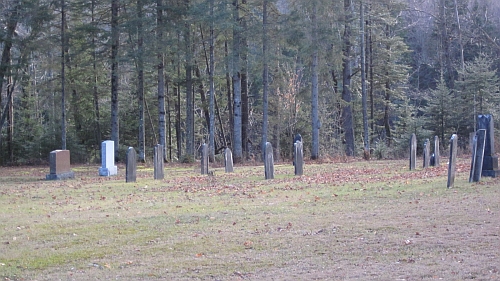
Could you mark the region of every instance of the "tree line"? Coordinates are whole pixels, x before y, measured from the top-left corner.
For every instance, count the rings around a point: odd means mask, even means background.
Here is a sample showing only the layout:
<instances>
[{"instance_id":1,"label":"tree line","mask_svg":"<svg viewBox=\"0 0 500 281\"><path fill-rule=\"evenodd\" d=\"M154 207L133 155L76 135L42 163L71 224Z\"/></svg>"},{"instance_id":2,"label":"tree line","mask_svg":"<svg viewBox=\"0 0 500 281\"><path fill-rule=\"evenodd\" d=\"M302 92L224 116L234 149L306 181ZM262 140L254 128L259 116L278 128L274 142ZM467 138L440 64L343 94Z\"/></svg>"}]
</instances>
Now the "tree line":
<instances>
[{"instance_id":1,"label":"tree line","mask_svg":"<svg viewBox=\"0 0 500 281\"><path fill-rule=\"evenodd\" d=\"M42 163L53 149L70 149L73 162L95 162L99 160L100 143L107 139L114 140L117 160L123 160L127 146L136 147L140 161L149 161L155 144L163 144L165 161L193 162L202 143L209 144L211 161L227 147L232 148L235 162L260 158L265 142L272 142L277 159L291 158L293 135L302 134L306 154L313 159L333 155L376 157L401 157L407 152L409 136L414 132L420 140L437 135L445 141L453 132L461 136L462 146L475 129L475 115L480 114L498 115L499 102L500 3L493 0L175 0L2 0L0 20L0 90L0 165Z\"/></svg>"}]
</instances>

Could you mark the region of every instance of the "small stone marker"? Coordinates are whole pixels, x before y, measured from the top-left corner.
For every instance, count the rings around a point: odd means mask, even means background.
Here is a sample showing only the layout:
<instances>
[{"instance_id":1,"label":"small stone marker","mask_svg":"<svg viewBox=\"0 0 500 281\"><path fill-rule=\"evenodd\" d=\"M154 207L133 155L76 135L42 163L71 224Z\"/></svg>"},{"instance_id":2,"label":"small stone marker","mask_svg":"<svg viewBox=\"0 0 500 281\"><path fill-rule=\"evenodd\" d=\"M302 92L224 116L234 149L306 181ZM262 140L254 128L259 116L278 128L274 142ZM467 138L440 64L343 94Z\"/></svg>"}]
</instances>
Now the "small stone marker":
<instances>
[{"instance_id":1,"label":"small stone marker","mask_svg":"<svg viewBox=\"0 0 500 281\"><path fill-rule=\"evenodd\" d=\"M126 159L126 182L136 182L137 162L137 155L135 150L133 147L129 147L127 152Z\"/></svg>"},{"instance_id":2,"label":"small stone marker","mask_svg":"<svg viewBox=\"0 0 500 281\"><path fill-rule=\"evenodd\" d=\"M114 162L115 158L114 151L114 141L110 140L106 140L108 141L103 141L101 145L101 155L102 167L99 168L99 175L102 176L108 176L117 175L117 167Z\"/></svg>"},{"instance_id":3,"label":"small stone marker","mask_svg":"<svg viewBox=\"0 0 500 281\"><path fill-rule=\"evenodd\" d=\"M294 153L295 175L298 176L303 175L303 166L304 162L303 157L303 145L301 141L296 141L294 144Z\"/></svg>"},{"instance_id":4,"label":"small stone marker","mask_svg":"<svg viewBox=\"0 0 500 281\"><path fill-rule=\"evenodd\" d=\"M484 129L479 129L476 133L474 140L474 149L472 157L471 168L470 173L469 182L478 182L480 181L483 163L485 146L486 130Z\"/></svg>"},{"instance_id":5,"label":"small stone marker","mask_svg":"<svg viewBox=\"0 0 500 281\"><path fill-rule=\"evenodd\" d=\"M272 146L270 142L266 142L265 151L265 159L264 163L265 173L265 179L274 179L274 165L273 150Z\"/></svg>"},{"instance_id":6,"label":"small stone marker","mask_svg":"<svg viewBox=\"0 0 500 281\"><path fill-rule=\"evenodd\" d=\"M500 174L498 166L498 158L495 154L495 148L493 116L489 115L479 115L477 121L477 128L486 130L484 155L482 169L482 176L495 177Z\"/></svg>"},{"instance_id":7,"label":"small stone marker","mask_svg":"<svg viewBox=\"0 0 500 281\"><path fill-rule=\"evenodd\" d=\"M55 150L50 152L49 157L50 169L50 173L46 175L46 180L61 180L65 179L74 178L74 172L71 171L70 166L70 150Z\"/></svg>"},{"instance_id":8,"label":"small stone marker","mask_svg":"<svg viewBox=\"0 0 500 281\"><path fill-rule=\"evenodd\" d=\"M203 175L207 174L208 176L209 172L208 170L209 164L208 145L205 143L203 143L201 147L201 174Z\"/></svg>"},{"instance_id":9,"label":"small stone marker","mask_svg":"<svg viewBox=\"0 0 500 281\"><path fill-rule=\"evenodd\" d=\"M410 139L410 155L409 160L410 158L410 170L415 170L416 168L417 147L417 144L416 135L413 133Z\"/></svg>"},{"instance_id":10,"label":"small stone marker","mask_svg":"<svg viewBox=\"0 0 500 281\"><path fill-rule=\"evenodd\" d=\"M439 146L440 148L439 138L440 137L436 136L434 138L434 153L433 151L434 158L433 165L431 166L436 166L436 167L440 166L440 153Z\"/></svg>"},{"instance_id":11,"label":"small stone marker","mask_svg":"<svg viewBox=\"0 0 500 281\"><path fill-rule=\"evenodd\" d=\"M226 148L224 152L224 157L225 171L226 173L230 173L234 171L233 168L233 162L232 151L228 148Z\"/></svg>"},{"instance_id":12,"label":"small stone marker","mask_svg":"<svg viewBox=\"0 0 500 281\"><path fill-rule=\"evenodd\" d=\"M451 138L450 139L450 152L448 168L448 175L447 188L452 188L454 187L454 183L456 170L456 166L457 146L457 140L458 138L456 134L453 134Z\"/></svg>"},{"instance_id":13,"label":"small stone marker","mask_svg":"<svg viewBox=\"0 0 500 281\"><path fill-rule=\"evenodd\" d=\"M426 139L424 143L423 156L423 168L428 168L430 165L430 144L429 139Z\"/></svg>"},{"instance_id":14,"label":"small stone marker","mask_svg":"<svg viewBox=\"0 0 500 281\"><path fill-rule=\"evenodd\" d=\"M154 179L156 179L160 180L164 179L164 165L163 158L164 160L163 153L163 146L159 144L157 144L154 148L154 157L153 162L154 168Z\"/></svg>"}]
</instances>

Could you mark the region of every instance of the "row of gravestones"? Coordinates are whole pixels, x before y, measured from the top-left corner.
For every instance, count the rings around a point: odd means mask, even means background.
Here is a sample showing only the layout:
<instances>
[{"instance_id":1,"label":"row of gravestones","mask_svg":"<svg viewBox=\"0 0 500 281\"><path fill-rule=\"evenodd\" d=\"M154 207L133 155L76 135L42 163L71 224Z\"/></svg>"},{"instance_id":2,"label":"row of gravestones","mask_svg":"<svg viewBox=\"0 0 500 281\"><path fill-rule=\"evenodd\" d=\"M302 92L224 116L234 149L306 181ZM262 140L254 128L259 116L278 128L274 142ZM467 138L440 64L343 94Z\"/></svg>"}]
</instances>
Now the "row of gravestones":
<instances>
[{"instance_id":1,"label":"row of gravestones","mask_svg":"<svg viewBox=\"0 0 500 281\"><path fill-rule=\"evenodd\" d=\"M74 178L74 173L70 168L70 154L69 150L55 150L50 153L49 161L50 163L50 172L46 177L47 180L59 180L63 179ZM117 175L118 169L114 162L114 141L108 140L101 143L101 159L102 165L99 169L99 176L110 176ZM129 147L126 156L126 182L136 182L137 160L137 155L134 147ZM163 146L158 144L154 148L153 164L154 168L154 179L164 179ZM302 138L298 134L294 141L294 157L295 175L303 175L303 151ZM271 144L267 141L265 149L265 160L264 164L265 172L265 179L274 179L274 170L273 149ZM208 145L204 143L201 147L201 174L209 174L208 163L209 163L208 150ZM233 172L233 159L231 150L226 148L224 154L225 173L229 173Z\"/></svg>"},{"instance_id":2,"label":"row of gravestones","mask_svg":"<svg viewBox=\"0 0 500 281\"><path fill-rule=\"evenodd\" d=\"M483 176L495 177L500 174L498 167L498 158L495 154L494 127L493 119L491 115L479 115L477 121L477 130L473 139L472 157L471 166L469 177L469 182L479 182L482 175ZM452 188L454 184L456 166L457 148L458 136L454 133L450 139L450 153L448 167L448 176L447 187ZM424 144L424 168L428 168L429 164L439 166L439 138L435 135L434 142L434 153L432 157L429 156L429 140L427 139ZM410 140L410 170L414 170L416 162L416 137L413 133Z\"/></svg>"}]
</instances>

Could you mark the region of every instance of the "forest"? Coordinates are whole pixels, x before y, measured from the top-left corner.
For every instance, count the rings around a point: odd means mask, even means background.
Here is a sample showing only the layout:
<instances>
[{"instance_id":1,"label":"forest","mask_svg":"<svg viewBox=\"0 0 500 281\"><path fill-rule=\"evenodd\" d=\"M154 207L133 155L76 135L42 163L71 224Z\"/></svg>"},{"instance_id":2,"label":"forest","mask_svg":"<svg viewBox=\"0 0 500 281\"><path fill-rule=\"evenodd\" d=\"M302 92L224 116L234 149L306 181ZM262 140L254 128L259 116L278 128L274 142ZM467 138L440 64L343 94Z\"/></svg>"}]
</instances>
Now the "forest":
<instances>
[{"instance_id":1,"label":"forest","mask_svg":"<svg viewBox=\"0 0 500 281\"><path fill-rule=\"evenodd\" d=\"M224 148L231 147L235 163L261 159L263 144L271 141L277 161L291 159L293 137L301 133L307 158L314 159L330 156L377 158L401 158L407 153L410 135L415 132L421 146L424 139L438 136L444 149L451 134L458 134L461 147L467 147L470 133L475 132L475 116L487 113L498 119L500 98L499 78L500 60L500 1L494 0L80 0L0 0L0 165L46 164L50 151L57 149L70 149L72 163L99 163L101 141L114 140L116 161L123 161L128 147L136 148L140 162L151 162L153 146L162 143L166 162L195 162L201 143L209 144L211 161L215 161Z\"/></svg>"}]
</instances>

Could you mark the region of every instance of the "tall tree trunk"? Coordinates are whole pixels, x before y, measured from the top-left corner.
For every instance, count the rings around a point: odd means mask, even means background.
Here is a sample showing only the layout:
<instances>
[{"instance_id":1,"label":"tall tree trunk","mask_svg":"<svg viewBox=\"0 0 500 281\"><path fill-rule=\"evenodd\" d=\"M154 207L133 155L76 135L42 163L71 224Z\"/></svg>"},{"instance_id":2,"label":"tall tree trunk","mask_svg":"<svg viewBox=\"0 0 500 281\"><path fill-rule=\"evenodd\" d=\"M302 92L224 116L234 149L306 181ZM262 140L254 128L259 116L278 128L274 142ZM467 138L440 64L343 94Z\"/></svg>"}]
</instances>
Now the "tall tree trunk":
<instances>
[{"instance_id":1,"label":"tall tree trunk","mask_svg":"<svg viewBox=\"0 0 500 281\"><path fill-rule=\"evenodd\" d=\"M14 116L13 97L12 92L14 91L14 87L12 84L12 77L8 77L10 82L7 88L7 92L9 97L9 99L7 102L8 105L7 136L8 151L9 157L11 162L14 162L14 150L13 146L14 138Z\"/></svg>"},{"instance_id":2,"label":"tall tree trunk","mask_svg":"<svg viewBox=\"0 0 500 281\"><path fill-rule=\"evenodd\" d=\"M102 140L100 124L99 96L98 95L98 84L97 61L97 49L95 45L96 35L95 30L92 35L92 40L93 52L92 56L93 64L93 96L94 110L95 118L94 122L95 130L95 136L97 144L100 145ZM95 0L92 0L91 5L91 18L92 24L96 25L95 20Z\"/></svg>"},{"instance_id":3,"label":"tall tree trunk","mask_svg":"<svg viewBox=\"0 0 500 281\"><path fill-rule=\"evenodd\" d=\"M163 146L164 161L167 162L166 132L165 91L164 66L163 39L163 11L164 9L162 0L157 0L157 25L156 29L157 35L156 37L157 41L157 73L158 83L157 88L158 102L158 106L159 144Z\"/></svg>"},{"instance_id":4,"label":"tall tree trunk","mask_svg":"<svg viewBox=\"0 0 500 281\"><path fill-rule=\"evenodd\" d=\"M441 65L445 67L445 78L448 88L452 90L454 87L453 69L451 60L450 55L451 55L450 51L450 39L448 35L448 28L446 18L446 0L440 0L439 4L440 14L440 20L439 18L441 33Z\"/></svg>"},{"instance_id":5,"label":"tall tree trunk","mask_svg":"<svg viewBox=\"0 0 500 281\"><path fill-rule=\"evenodd\" d=\"M314 10L312 14L312 44L314 49L312 56L312 70L311 68L312 76L312 91L311 95L312 107L312 140L311 155L311 159L319 159L319 133L320 125L318 103L319 88L318 81L318 47L317 14L317 5L314 5Z\"/></svg>"},{"instance_id":6,"label":"tall tree trunk","mask_svg":"<svg viewBox=\"0 0 500 281\"><path fill-rule=\"evenodd\" d=\"M392 138L391 130L390 125L390 113L391 85L389 79L389 73L387 70L385 74L386 75L385 92L385 98L384 119L384 127L386 136L386 140L387 146L391 146ZM390 28L387 24L386 27L386 37L389 38L390 36ZM390 53L391 49L389 45L388 46L387 44L386 49L389 55L389 61L391 61L391 57Z\"/></svg>"},{"instance_id":7,"label":"tall tree trunk","mask_svg":"<svg viewBox=\"0 0 500 281\"><path fill-rule=\"evenodd\" d=\"M190 24L186 23L185 26L186 35L185 33L186 55L186 63L185 67L186 75L186 154L188 157L188 159L194 159L194 102L193 85L192 72L193 68L192 55L192 48L191 35ZM185 4L187 9L189 5L189 0L186 0Z\"/></svg>"},{"instance_id":8,"label":"tall tree trunk","mask_svg":"<svg viewBox=\"0 0 500 281\"><path fill-rule=\"evenodd\" d=\"M200 98L202 103L202 107L203 115L205 119L206 126L209 130L210 124L210 119L209 104L207 103L203 81L201 77L201 74L198 65L196 65L195 70L195 75L199 82L198 87L198 93L200 94Z\"/></svg>"},{"instance_id":9,"label":"tall tree trunk","mask_svg":"<svg viewBox=\"0 0 500 281\"><path fill-rule=\"evenodd\" d=\"M2 55L0 63L0 94L3 88L3 83L5 76L9 72L11 56L11 50L13 43L14 34L18 23L19 18L20 2L18 1L12 1L14 5L8 19L5 34L5 38L3 41L3 48ZM0 133L6 118L6 112L7 106L2 113L2 117L0 121ZM11 93L7 98L7 102L6 106L8 105L12 95ZM0 95L0 105L1 103L1 93ZM0 136L1 139L1 133Z\"/></svg>"},{"instance_id":10,"label":"tall tree trunk","mask_svg":"<svg viewBox=\"0 0 500 281\"><path fill-rule=\"evenodd\" d=\"M360 47L361 57L360 55L361 60L360 64L361 68L361 73L362 95L362 102L363 124L363 131L364 149L364 153L363 155L365 160L369 160L370 156L370 150L369 131L368 127L367 106L367 100L366 77L366 68L365 45L365 29L364 10L364 6L363 2L360 2Z\"/></svg>"},{"instance_id":11,"label":"tall tree trunk","mask_svg":"<svg viewBox=\"0 0 500 281\"><path fill-rule=\"evenodd\" d=\"M242 143L242 114L241 97L240 54L240 32L238 27L236 26L239 21L239 5L238 0L233 0L233 19L235 26L233 29L233 74L232 79L233 83L234 103L234 121L233 144L234 153L233 158L234 162L238 163L243 160Z\"/></svg>"},{"instance_id":12,"label":"tall tree trunk","mask_svg":"<svg viewBox=\"0 0 500 281\"><path fill-rule=\"evenodd\" d=\"M342 98L344 102L342 114L344 132L346 145L345 150L347 156L354 156L354 134L352 110L351 101L352 103L352 95L350 87L351 85L351 51L352 45L351 40L352 0L344 0L344 7L345 21L343 37L343 85Z\"/></svg>"},{"instance_id":13,"label":"tall tree trunk","mask_svg":"<svg viewBox=\"0 0 500 281\"><path fill-rule=\"evenodd\" d=\"M263 57L262 55L263 63L263 115L262 138L261 144L262 158L265 162L265 148L267 140L268 128L268 90L269 85L268 78L268 63L267 59L268 39L268 31L267 10L268 0L263 0L263 32L262 37L263 47L262 45L263 51Z\"/></svg>"},{"instance_id":14,"label":"tall tree trunk","mask_svg":"<svg viewBox=\"0 0 500 281\"><path fill-rule=\"evenodd\" d=\"M118 87L119 83L118 70L118 59L119 37L118 15L119 9L119 0L111 0L111 15L112 13L111 22L111 138L114 142L115 155L115 159L119 162L119 112Z\"/></svg>"},{"instance_id":15,"label":"tall tree trunk","mask_svg":"<svg viewBox=\"0 0 500 281\"><path fill-rule=\"evenodd\" d=\"M215 97L214 74L215 69L214 54L214 43L215 39L214 34L214 0L210 0L210 26L209 51L210 55L209 78L209 83L210 101L209 106L210 110L209 137L209 157L211 162L215 162Z\"/></svg>"},{"instance_id":16,"label":"tall tree trunk","mask_svg":"<svg viewBox=\"0 0 500 281\"><path fill-rule=\"evenodd\" d=\"M248 144L249 110L249 101L248 94L249 90L248 83L248 51L247 28L247 17L243 15L240 19L241 38L241 63L242 61L241 70L241 99L242 121L242 148L245 158L249 157L248 156ZM242 10L247 11L247 0L241 0Z\"/></svg>"},{"instance_id":17,"label":"tall tree trunk","mask_svg":"<svg viewBox=\"0 0 500 281\"><path fill-rule=\"evenodd\" d=\"M145 111L144 88L144 61L143 54L144 52L143 47L144 35L142 19L143 20L143 0L137 0L137 15L138 19L137 26L137 45L138 49L137 62L138 80L137 91L138 101L139 121L139 125L138 150L138 160L144 163L146 159L145 152Z\"/></svg>"},{"instance_id":18,"label":"tall tree trunk","mask_svg":"<svg viewBox=\"0 0 500 281\"><path fill-rule=\"evenodd\" d=\"M65 96L65 78L66 48L66 44L65 31L66 25L65 4L65 0L61 0L61 146L62 150L66 150L66 119Z\"/></svg>"},{"instance_id":19,"label":"tall tree trunk","mask_svg":"<svg viewBox=\"0 0 500 281\"><path fill-rule=\"evenodd\" d=\"M232 136L234 129L233 130L234 124L233 102L231 87L231 80L229 63L228 44L226 39L224 43L225 54L225 58L226 64L225 62L226 72L226 77L227 99L227 103L230 127L229 130L230 134L229 135L229 143L233 144L233 136Z\"/></svg>"}]
</instances>

